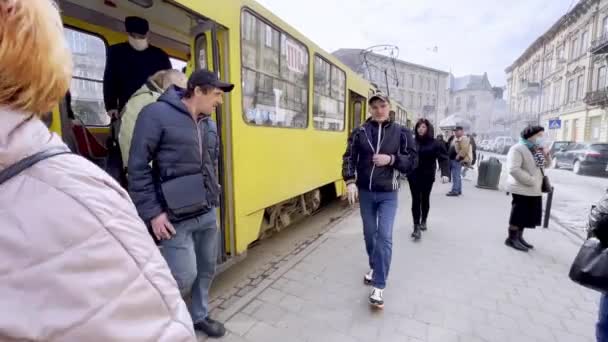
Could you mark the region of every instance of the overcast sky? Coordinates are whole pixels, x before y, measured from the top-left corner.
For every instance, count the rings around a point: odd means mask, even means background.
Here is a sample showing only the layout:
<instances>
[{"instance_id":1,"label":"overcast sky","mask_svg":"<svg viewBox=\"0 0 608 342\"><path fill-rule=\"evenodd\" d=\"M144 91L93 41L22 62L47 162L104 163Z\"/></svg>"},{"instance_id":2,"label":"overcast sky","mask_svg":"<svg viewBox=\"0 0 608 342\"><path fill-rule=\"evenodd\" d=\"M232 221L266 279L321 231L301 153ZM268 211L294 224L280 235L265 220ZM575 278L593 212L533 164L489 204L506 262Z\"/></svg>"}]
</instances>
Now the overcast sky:
<instances>
[{"instance_id":1,"label":"overcast sky","mask_svg":"<svg viewBox=\"0 0 608 342\"><path fill-rule=\"evenodd\" d=\"M380 44L391 44L400 47L399 59L453 72L457 76L488 73L491 83L496 86L505 85L505 70L539 35L543 33L578 0L373 0L311 0L303 1L281 0L257 0L327 51L332 52L340 48L365 48ZM431 52L436 45L437 53Z\"/></svg>"}]
</instances>

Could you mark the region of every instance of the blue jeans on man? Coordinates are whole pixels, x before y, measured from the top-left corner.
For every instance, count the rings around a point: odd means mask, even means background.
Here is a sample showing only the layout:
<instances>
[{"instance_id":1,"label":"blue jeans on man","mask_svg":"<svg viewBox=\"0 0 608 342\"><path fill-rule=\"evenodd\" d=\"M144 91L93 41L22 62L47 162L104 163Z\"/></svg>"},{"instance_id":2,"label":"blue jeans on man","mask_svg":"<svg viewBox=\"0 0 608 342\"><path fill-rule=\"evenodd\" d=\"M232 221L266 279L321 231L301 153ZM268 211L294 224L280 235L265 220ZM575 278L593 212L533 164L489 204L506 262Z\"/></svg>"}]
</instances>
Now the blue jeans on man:
<instances>
[{"instance_id":1,"label":"blue jeans on man","mask_svg":"<svg viewBox=\"0 0 608 342\"><path fill-rule=\"evenodd\" d=\"M215 273L219 242L218 229L216 222L216 211L212 210L195 218L173 223L176 233L170 240L162 240L161 245L161 252L168 264L182 294L185 295L191 292L192 300L190 311L193 322L197 323L207 319L209 312L209 290Z\"/></svg>"},{"instance_id":2,"label":"blue jeans on man","mask_svg":"<svg viewBox=\"0 0 608 342\"><path fill-rule=\"evenodd\" d=\"M451 176L452 184L452 188L451 192L457 194L462 194L462 180L461 175L462 165L460 161L454 160L450 160Z\"/></svg>"},{"instance_id":3,"label":"blue jeans on man","mask_svg":"<svg viewBox=\"0 0 608 342\"><path fill-rule=\"evenodd\" d=\"M393 226L398 204L398 192L373 192L360 190L360 210L363 222L364 236L366 248L369 260L369 266L373 271L372 286L379 289L385 289L390 266L392 254L392 240Z\"/></svg>"},{"instance_id":4,"label":"blue jeans on man","mask_svg":"<svg viewBox=\"0 0 608 342\"><path fill-rule=\"evenodd\" d=\"M608 342L608 294L602 294L599 307L598 320L596 327L596 338L597 342Z\"/></svg>"}]
</instances>

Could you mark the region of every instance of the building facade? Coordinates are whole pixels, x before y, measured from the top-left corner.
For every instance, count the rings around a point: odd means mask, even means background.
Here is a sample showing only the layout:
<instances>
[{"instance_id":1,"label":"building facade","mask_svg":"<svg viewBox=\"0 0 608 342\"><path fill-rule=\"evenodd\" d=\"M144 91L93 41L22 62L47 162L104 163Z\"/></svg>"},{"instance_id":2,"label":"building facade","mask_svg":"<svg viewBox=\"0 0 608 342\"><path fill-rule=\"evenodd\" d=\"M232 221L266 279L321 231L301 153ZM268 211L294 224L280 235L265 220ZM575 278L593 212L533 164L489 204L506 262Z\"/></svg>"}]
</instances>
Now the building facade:
<instances>
[{"instance_id":1,"label":"building facade","mask_svg":"<svg viewBox=\"0 0 608 342\"><path fill-rule=\"evenodd\" d=\"M383 55L371 53L364 54L365 50L359 49L341 49L332 53L339 59L353 70L374 84L393 99L402 104L408 112L408 117L415 119L425 117L434 123L444 118L448 102L448 91L449 73L439 70L391 58Z\"/></svg>"},{"instance_id":2,"label":"building facade","mask_svg":"<svg viewBox=\"0 0 608 342\"><path fill-rule=\"evenodd\" d=\"M506 69L508 101L510 116L509 120L514 128L521 129L524 125L539 123L547 128L546 132L550 139L595 142L608 142L608 116L605 108L608 104L608 97L606 87L608 40L608 0L580 0L570 11L563 16L545 33L534 41L530 47L511 65Z\"/></svg>"},{"instance_id":3,"label":"building facade","mask_svg":"<svg viewBox=\"0 0 608 342\"><path fill-rule=\"evenodd\" d=\"M455 115L465 119L470 123L470 130L473 132L484 132L489 131L492 125L492 115L496 99L496 95L489 81L486 72L482 75L469 75L461 77L451 77L449 90L449 103L447 109L447 116Z\"/></svg>"}]
</instances>

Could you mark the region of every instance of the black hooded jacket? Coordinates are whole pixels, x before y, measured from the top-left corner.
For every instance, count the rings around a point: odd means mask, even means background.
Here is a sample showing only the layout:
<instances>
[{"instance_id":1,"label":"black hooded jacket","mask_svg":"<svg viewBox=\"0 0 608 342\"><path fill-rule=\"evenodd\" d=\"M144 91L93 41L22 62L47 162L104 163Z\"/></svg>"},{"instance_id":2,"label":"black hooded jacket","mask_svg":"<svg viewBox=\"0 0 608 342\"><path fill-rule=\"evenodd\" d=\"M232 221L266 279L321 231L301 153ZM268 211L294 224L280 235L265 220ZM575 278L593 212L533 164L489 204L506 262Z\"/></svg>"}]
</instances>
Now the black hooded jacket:
<instances>
[{"instance_id":1,"label":"black hooded jacket","mask_svg":"<svg viewBox=\"0 0 608 342\"><path fill-rule=\"evenodd\" d=\"M408 129L392 121L379 123L370 119L352 131L348 140L348 145L343 157L342 175L347 183L355 182L360 189L375 192L390 192L399 190L400 173L406 175L412 172L417 164L417 151L412 132ZM372 159L375 154L382 154L391 155L393 163L382 167L375 166Z\"/></svg>"},{"instance_id":2,"label":"black hooded jacket","mask_svg":"<svg viewBox=\"0 0 608 342\"><path fill-rule=\"evenodd\" d=\"M147 222L165 211L164 200L159 190L161 180L166 181L183 176L195 174L202 171L209 184L204 184L211 207L219 205L219 188L215 172L219 154L219 143L216 124L207 116L201 116L196 123L182 101L183 90L174 86L166 91L156 102L144 107L136 122L130 151L128 169L129 191L142 219ZM203 148L206 144L210 158L203 158Z\"/></svg>"}]
</instances>

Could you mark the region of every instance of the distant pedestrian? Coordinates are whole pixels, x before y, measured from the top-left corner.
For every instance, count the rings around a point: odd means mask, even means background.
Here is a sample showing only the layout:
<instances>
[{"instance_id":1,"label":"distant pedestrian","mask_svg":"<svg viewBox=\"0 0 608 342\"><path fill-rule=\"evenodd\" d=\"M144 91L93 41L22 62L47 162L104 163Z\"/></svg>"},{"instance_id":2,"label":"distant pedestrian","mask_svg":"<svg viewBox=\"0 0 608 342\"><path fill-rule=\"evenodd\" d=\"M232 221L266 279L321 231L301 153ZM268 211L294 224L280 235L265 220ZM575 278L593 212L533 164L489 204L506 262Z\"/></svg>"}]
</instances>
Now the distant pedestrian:
<instances>
[{"instance_id":1,"label":"distant pedestrian","mask_svg":"<svg viewBox=\"0 0 608 342\"><path fill-rule=\"evenodd\" d=\"M471 154L470 143L468 137L464 135L464 128L458 125L454 130L454 135L450 145L448 153L450 160L451 177L452 183L452 189L446 196L455 197L462 195L462 186L461 171L463 166L470 165L472 159Z\"/></svg>"},{"instance_id":2,"label":"distant pedestrian","mask_svg":"<svg viewBox=\"0 0 608 342\"><path fill-rule=\"evenodd\" d=\"M415 126L415 137L418 149L418 164L414 171L407 176L412 197L412 213L414 228L412 237L417 240L421 238L421 231L427 230L427 221L430 208L430 196L435 178L438 161L440 168L443 182L448 183L449 161L445 144L439 140L434 139L434 128L430 122L426 119L420 119Z\"/></svg>"},{"instance_id":3,"label":"distant pedestrian","mask_svg":"<svg viewBox=\"0 0 608 342\"><path fill-rule=\"evenodd\" d=\"M383 294L391 262L392 250L392 235L394 220L397 211L400 174L409 174L416 167L417 161L416 147L412 132L408 129L392 121L389 116L390 104L388 97L378 92L369 99L372 116L362 125L354 129L349 138L346 151L343 157L342 173L347 186L348 200L352 205L360 194L360 210L363 222L364 236L370 270L364 277L364 283L373 285L369 298L370 304L381 309L384 305Z\"/></svg>"},{"instance_id":4,"label":"distant pedestrian","mask_svg":"<svg viewBox=\"0 0 608 342\"><path fill-rule=\"evenodd\" d=\"M544 127L538 126L529 126L522 131L520 142L512 146L507 154L508 184L508 190L512 195L513 199L509 222L508 237L505 241L506 245L520 251L527 251L535 247L526 242L523 237L524 228L534 228L541 224L542 214L542 195L543 169L550 164L550 156L543 146Z\"/></svg>"}]
</instances>

